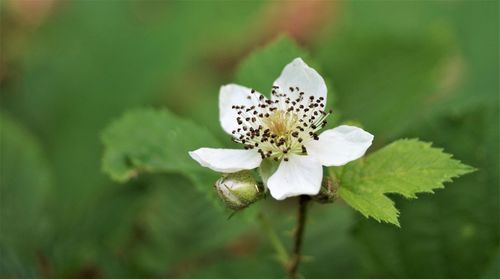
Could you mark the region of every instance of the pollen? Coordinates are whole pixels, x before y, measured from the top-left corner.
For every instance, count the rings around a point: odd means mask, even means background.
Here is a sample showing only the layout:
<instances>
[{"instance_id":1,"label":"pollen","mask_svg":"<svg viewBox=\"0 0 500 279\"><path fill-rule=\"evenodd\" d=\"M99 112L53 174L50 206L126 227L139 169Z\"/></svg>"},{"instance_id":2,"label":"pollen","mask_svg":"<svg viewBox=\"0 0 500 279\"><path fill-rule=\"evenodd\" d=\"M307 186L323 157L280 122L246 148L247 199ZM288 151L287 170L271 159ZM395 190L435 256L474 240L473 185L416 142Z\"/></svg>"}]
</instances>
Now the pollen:
<instances>
[{"instance_id":1,"label":"pollen","mask_svg":"<svg viewBox=\"0 0 500 279\"><path fill-rule=\"evenodd\" d=\"M253 89L248 92L247 99L251 100L251 105L235 105L231 108L237 111L238 116L235 120L237 125L236 129L232 131L233 141L243 144L246 149L256 149L263 159L283 160L288 161L289 154L297 154L304 155L308 153L304 144L311 140L319 140L317 132L325 126L327 122L326 119L332 111L327 113L323 111L324 105L324 97L317 98L313 96L309 96L298 87L291 87L283 89L274 84L270 100L265 98L257 93Z\"/></svg>"}]
</instances>

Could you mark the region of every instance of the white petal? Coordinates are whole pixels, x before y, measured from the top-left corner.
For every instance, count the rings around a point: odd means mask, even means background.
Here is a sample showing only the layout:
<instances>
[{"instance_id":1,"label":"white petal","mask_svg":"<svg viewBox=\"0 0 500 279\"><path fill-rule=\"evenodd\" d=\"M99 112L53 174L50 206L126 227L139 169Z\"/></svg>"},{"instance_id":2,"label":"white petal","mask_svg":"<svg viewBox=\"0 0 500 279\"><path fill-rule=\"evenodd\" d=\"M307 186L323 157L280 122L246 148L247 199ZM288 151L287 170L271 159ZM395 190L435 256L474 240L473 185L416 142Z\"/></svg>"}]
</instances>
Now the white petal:
<instances>
[{"instance_id":1,"label":"white petal","mask_svg":"<svg viewBox=\"0 0 500 279\"><path fill-rule=\"evenodd\" d=\"M206 148L201 148L197 150L189 152L189 155L195 160L203 166L218 172L227 173L231 173L240 171L253 169L259 166L262 160L261 156L256 150L230 149Z\"/></svg>"},{"instance_id":2,"label":"white petal","mask_svg":"<svg viewBox=\"0 0 500 279\"><path fill-rule=\"evenodd\" d=\"M278 200L282 200L288 197L303 195L316 195L320 190L323 172L321 163L311 156L291 155L288 162L283 160L275 173L271 176L267 182L267 186L272 196Z\"/></svg>"},{"instance_id":3,"label":"white petal","mask_svg":"<svg viewBox=\"0 0 500 279\"><path fill-rule=\"evenodd\" d=\"M371 146L374 136L371 134L357 127L343 125L333 129L327 130L319 135L319 141L312 140L305 143L308 154L316 158L325 166L340 166L357 159L363 156L368 148Z\"/></svg>"},{"instance_id":4,"label":"white petal","mask_svg":"<svg viewBox=\"0 0 500 279\"><path fill-rule=\"evenodd\" d=\"M304 100L309 101L309 96L313 96L317 99L321 97L325 98L322 103L326 104L327 88L324 80L314 69L310 67L300 58L295 58L292 62L285 66L279 78L274 83L274 85L279 86L279 91L287 94L293 99L298 98L300 92L304 92ZM298 87L299 91L294 88ZM293 87L293 91L289 89Z\"/></svg>"},{"instance_id":5,"label":"white petal","mask_svg":"<svg viewBox=\"0 0 500 279\"><path fill-rule=\"evenodd\" d=\"M232 109L233 105L239 106L243 105L248 107L253 105L257 105L257 101L261 94L257 92L252 93L252 98L248 99L252 90L246 87L234 84L230 84L221 87L219 95L219 110L220 122L222 127L227 133L231 134L232 131L238 128L237 120L236 119L238 115L236 110Z\"/></svg>"}]
</instances>

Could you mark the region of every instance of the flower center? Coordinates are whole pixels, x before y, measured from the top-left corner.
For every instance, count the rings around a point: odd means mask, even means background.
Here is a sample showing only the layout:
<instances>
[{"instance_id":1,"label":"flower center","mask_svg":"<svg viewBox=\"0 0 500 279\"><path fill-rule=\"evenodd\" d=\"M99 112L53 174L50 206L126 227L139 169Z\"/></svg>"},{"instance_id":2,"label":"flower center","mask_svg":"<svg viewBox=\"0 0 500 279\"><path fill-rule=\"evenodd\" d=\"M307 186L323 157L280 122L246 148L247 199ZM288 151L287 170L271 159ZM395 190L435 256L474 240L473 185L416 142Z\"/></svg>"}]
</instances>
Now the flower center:
<instances>
[{"instance_id":1,"label":"flower center","mask_svg":"<svg viewBox=\"0 0 500 279\"><path fill-rule=\"evenodd\" d=\"M298 125L299 125L298 121L298 117L295 113L280 111L282 110L277 110L272 112L268 118L263 119L263 124L270 129L270 132L278 136L284 136L292 130Z\"/></svg>"},{"instance_id":2,"label":"flower center","mask_svg":"<svg viewBox=\"0 0 500 279\"><path fill-rule=\"evenodd\" d=\"M273 86L271 101L263 97L265 96L256 94L252 89L247 97L253 105L236 105L231 108L236 110L238 115L236 119L238 125L237 129L232 131L234 141L245 145L245 149L256 149L261 155L263 159L269 158L277 161L282 159L288 161L288 154L308 154L304 143L311 140L318 140L317 131L324 127L327 123L326 119L331 112L325 113L324 111L323 97L316 98L312 96L305 98L305 93L301 91L299 87L289 87L289 94L284 94L282 90L277 86Z\"/></svg>"}]
</instances>

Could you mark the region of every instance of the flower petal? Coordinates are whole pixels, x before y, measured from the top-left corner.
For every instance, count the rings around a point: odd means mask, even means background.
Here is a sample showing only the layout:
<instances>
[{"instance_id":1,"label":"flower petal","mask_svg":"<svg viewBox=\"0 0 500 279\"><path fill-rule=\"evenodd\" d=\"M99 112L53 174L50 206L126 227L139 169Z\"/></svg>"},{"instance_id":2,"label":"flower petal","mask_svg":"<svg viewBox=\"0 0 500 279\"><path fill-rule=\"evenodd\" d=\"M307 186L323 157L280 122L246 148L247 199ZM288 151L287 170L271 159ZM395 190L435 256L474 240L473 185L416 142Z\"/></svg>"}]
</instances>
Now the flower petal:
<instances>
[{"instance_id":1,"label":"flower petal","mask_svg":"<svg viewBox=\"0 0 500 279\"><path fill-rule=\"evenodd\" d=\"M189 155L195 160L203 166L218 172L227 173L231 173L240 171L253 169L259 166L262 160L261 155L256 150L230 149L208 148L201 148L197 150L189 152Z\"/></svg>"},{"instance_id":2,"label":"flower petal","mask_svg":"<svg viewBox=\"0 0 500 279\"><path fill-rule=\"evenodd\" d=\"M261 95L261 94L257 92L251 93L252 89L242 86L235 84L230 84L221 87L219 95L219 110L220 122L222 127L227 133L231 134L232 131L238 128L238 126L236 118L238 117L237 110L233 109L232 106L239 106L243 105L248 107L253 105L257 105L259 103L257 101ZM249 95L251 98L249 99Z\"/></svg>"},{"instance_id":3,"label":"flower petal","mask_svg":"<svg viewBox=\"0 0 500 279\"><path fill-rule=\"evenodd\" d=\"M299 92L304 92L304 100L308 101L310 96L314 96L316 99L323 98L323 104L326 104L327 88L324 79L319 75L317 71L310 67L300 58L295 58L292 62L285 66L279 78L274 83L274 85L279 87L278 91L287 94L291 99L295 99L299 97ZM300 90L295 90L297 86Z\"/></svg>"},{"instance_id":4,"label":"flower petal","mask_svg":"<svg viewBox=\"0 0 500 279\"><path fill-rule=\"evenodd\" d=\"M308 154L316 158L325 166L340 166L357 159L363 156L368 148L371 146L374 136L360 128L346 125L342 125L333 129L327 130L319 135L319 141L311 140L305 144Z\"/></svg>"},{"instance_id":5,"label":"flower petal","mask_svg":"<svg viewBox=\"0 0 500 279\"><path fill-rule=\"evenodd\" d=\"M282 161L274 174L268 179L267 184L271 194L276 200L282 200L289 197L301 195L316 195L320 190L323 172L321 163L311 156L295 155L291 155L288 161Z\"/></svg>"}]
</instances>

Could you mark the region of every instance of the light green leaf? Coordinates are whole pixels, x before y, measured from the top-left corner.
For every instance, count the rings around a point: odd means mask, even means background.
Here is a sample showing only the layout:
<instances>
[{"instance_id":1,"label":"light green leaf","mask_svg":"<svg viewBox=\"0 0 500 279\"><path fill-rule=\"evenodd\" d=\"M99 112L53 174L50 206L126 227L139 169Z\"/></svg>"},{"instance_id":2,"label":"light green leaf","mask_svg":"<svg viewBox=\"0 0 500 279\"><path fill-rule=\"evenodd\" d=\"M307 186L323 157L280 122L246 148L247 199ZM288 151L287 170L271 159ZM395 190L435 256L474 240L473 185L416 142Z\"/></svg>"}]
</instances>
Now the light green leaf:
<instances>
[{"instance_id":1,"label":"light green leaf","mask_svg":"<svg viewBox=\"0 0 500 279\"><path fill-rule=\"evenodd\" d=\"M309 63L308 55L305 51L301 49L291 40L287 37L283 36L277 39L265 47L254 52L239 65L236 77L238 83L255 89L265 95L271 91L272 82L279 76L284 66L291 62L294 58L301 57Z\"/></svg>"},{"instance_id":2,"label":"light green leaf","mask_svg":"<svg viewBox=\"0 0 500 279\"><path fill-rule=\"evenodd\" d=\"M372 217L378 221L388 222L399 226L398 216L399 212L394 205L394 202L385 195L391 193L399 194L407 198L417 198L416 193L433 193L434 189L444 188L443 182L450 182L452 178L474 171L472 167L463 164L459 161L451 158L451 155L445 153L440 149L431 147L430 143L421 142L415 139L405 139L396 141L362 160L357 161L342 168L331 168L330 172L333 178L340 180L339 196L350 205L367 217Z\"/></svg>"},{"instance_id":3,"label":"light green leaf","mask_svg":"<svg viewBox=\"0 0 500 279\"><path fill-rule=\"evenodd\" d=\"M419 127L412 127L411 135L418 135L433 142L437 146L444 146L447 151L478 168L478 171L457 180L445 190L436 195L422 195L417 202L400 197L395 197L395 201L402 213L400 220L403 230L371 221L359 220L355 233L361 247L366 250L366 261L371 262L374 268L369 277L374 278L413 278L442 279L449 278L460 279L479 278L491 268L498 251L500 241L499 236L500 192L498 171L499 167L499 108L498 104L476 108L462 115L451 115Z\"/></svg>"},{"instance_id":4,"label":"light green leaf","mask_svg":"<svg viewBox=\"0 0 500 279\"><path fill-rule=\"evenodd\" d=\"M113 179L119 182L124 182L136 176L143 171L152 173L163 172L180 173L191 179L201 189L211 189L210 185L215 181L215 173L202 168L193 160L189 157L188 152L201 147L219 147L217 140L205 129L192 122L180 118L165 110L139 109L127 113L104 130L102 140L105 146L102 168Z\"/></svg>"}]
</instances>

